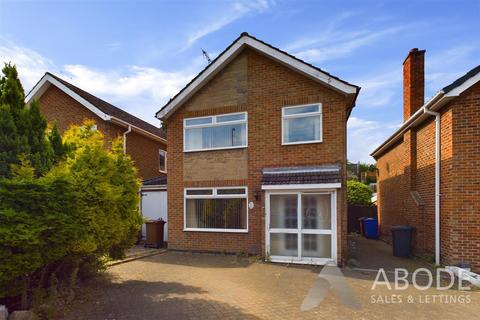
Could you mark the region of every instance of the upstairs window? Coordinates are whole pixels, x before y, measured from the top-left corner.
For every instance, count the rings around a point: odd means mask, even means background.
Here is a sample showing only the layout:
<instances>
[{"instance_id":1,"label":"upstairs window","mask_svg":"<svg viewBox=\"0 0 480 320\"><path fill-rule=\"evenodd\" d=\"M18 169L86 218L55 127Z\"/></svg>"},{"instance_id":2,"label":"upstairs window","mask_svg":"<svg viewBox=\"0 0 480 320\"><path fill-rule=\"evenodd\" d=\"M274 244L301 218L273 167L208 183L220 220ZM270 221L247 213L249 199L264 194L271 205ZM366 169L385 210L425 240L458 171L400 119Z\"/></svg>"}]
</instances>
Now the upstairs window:
<instances>
[{"instance_id":1,"label":"upstairs window","mask_svg":"<svg viewBox=\"0 0 480 320\"><path fill-rule=\"evenodd\" d=\"M167 152L163 150L160 149L159 152L159 171L165 173L166 173L167 169Z\"/></svg>"},{"instance_id":2,"label":"upstairs window","mask_svg":"<svg viewBox=\"0 0 480 320\"><path fill-rule=\"evenodd\" d=\"M247 112L235 113L219 115L207 117L192 118L184 119L184 151L186 152L225 149L242 148L247 146Z\"/></svg>"},{"instance_id":3,"label":"upstairs window","mask_svg":"<svg viewBox=\"0 0 480 320\"><path fill-rule=\"evenodd\" d=\"M282 110L282 144L286 145L291 144L316 143L322 141L322 104L312 104L310 105L306 105L290 107L284 107Z\"/></svg>"}]
</instances>

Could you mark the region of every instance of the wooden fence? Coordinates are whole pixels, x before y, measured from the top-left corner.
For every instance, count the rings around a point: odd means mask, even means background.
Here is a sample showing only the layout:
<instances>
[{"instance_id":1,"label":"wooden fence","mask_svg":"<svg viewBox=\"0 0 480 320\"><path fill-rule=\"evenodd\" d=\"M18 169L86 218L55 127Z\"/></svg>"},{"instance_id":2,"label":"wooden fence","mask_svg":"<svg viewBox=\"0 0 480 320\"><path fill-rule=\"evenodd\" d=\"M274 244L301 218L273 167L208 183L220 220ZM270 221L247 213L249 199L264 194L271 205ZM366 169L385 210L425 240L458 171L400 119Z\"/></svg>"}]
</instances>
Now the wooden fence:
<instances>
[{"instance_id":1,"label":"wooden fence","mask_svg":"<svg viewBox=\"0 0 480 320\"><path fill-rule=\"evenodd\" d=\"M369 206L351 205L349 204L347 209L348 221L347 231L350 233L355 232L360 233L360 229L358 219L362 217L374 218L378 219L377 206Z\"/></svg>"}]
</instances>

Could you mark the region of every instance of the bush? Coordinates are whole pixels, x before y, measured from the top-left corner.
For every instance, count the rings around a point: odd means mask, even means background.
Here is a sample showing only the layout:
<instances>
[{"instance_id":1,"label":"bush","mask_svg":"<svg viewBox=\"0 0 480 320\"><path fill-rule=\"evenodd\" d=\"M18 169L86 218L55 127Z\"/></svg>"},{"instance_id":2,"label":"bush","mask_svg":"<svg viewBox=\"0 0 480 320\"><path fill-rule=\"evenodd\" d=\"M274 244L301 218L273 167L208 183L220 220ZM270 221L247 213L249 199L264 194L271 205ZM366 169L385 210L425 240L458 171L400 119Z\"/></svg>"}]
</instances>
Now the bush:
<instances>
[{"instance_id":1,"label":"bush","mask_svg":"<svg viewBox=\"0 0 480 320\"><path fill-rule=\"evenodd\" d=\"M90 266L101 267L105 254L115 258L123 255L124 250L133 244L140 229L141 219L138 206L140 185L132 160L123 153L120 141L114 142L110 150L106 149L103 135L99 131L93 130L93 122L87 122L84 126L71 128L65 135L65 141L68 146L66 158L43 176L36 178L34 169L26 159L21 165L13 167L13 177L9 179L0 179L0 262L0 297L25 293L31 279L42 270L55 264L57 271L63 265L73 265L84 264Z\"/></svg>"},{"instance_id":2,"label":"bush","mask_svg":"<svg viewBox=\"0 0 480 320\"><path fill-rule=\"evenodd\" d=\"M370 205L371 203L372 192L370 188L366 185L357 181L349 180L347 183L347 201L349 204L364 205Z\"/></svg>"}]
</instances>

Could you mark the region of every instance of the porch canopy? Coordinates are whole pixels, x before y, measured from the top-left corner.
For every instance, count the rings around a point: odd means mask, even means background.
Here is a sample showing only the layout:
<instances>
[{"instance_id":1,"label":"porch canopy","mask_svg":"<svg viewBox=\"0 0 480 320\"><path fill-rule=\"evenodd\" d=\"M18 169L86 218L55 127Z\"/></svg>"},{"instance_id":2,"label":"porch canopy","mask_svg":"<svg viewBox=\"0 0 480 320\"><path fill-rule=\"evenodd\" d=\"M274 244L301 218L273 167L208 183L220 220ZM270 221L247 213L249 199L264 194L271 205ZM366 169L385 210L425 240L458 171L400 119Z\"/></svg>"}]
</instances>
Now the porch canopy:
<instances>
[{"instance_id":1,"label":"porch canopy","mask_svg":"<svg viewBox=\"0 0 480 320\"><path fill-rule=\"evenodd\" d=\"M341 188L341 170L339 165L323 165L321 166L288 167L266 168L262 170L262 190L283 189L297 189L328 188Z\"/></svg>"}]
</instances>

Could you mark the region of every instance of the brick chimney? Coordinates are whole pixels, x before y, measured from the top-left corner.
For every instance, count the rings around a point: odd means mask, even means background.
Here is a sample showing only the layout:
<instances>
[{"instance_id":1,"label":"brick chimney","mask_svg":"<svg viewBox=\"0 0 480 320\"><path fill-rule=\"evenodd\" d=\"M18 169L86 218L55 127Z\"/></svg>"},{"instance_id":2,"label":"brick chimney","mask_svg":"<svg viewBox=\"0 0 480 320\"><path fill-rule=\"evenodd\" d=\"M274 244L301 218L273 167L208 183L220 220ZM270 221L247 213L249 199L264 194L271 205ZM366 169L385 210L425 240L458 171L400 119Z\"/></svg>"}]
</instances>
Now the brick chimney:
<instances>
[{"instance_id":1,"label":"brick chimney","mask_svg":"<svg viewBox=\"0 0 480 320\"><path fill-rule=\"evenodd\" d=\"M424 103L424 60L425 50L419 50L416 48L411 49L403 64L403 79L404 83L403 87L404 95L404 122L411 117Z\"/></svg>"}]
</instances>

